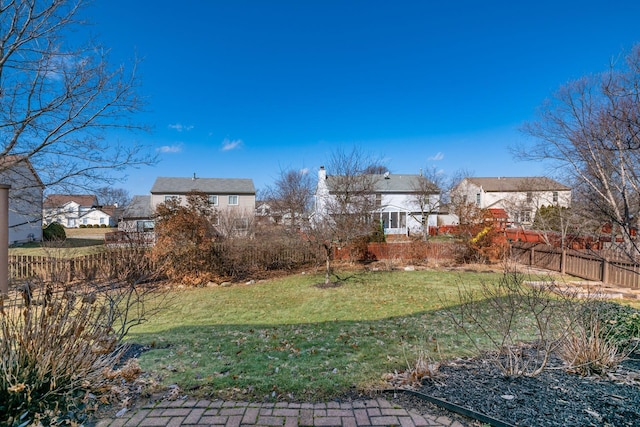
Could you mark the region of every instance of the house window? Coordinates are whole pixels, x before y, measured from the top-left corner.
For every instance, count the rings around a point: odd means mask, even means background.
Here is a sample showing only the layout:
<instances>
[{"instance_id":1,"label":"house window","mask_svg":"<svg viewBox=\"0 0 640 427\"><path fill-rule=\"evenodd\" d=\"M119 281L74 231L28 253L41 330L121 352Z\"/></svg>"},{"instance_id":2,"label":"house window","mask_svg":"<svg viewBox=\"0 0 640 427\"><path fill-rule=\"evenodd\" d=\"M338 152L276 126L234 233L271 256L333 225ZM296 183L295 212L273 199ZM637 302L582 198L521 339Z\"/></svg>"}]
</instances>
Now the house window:
<instances>
[{"instance_id":1,"label":"house window","mask_svg":"<svg viewBox=\"0 0 640 427\"><path fill-rule=\"evenodd\" d=\"M238 205L238 196L236 195L229 195L228 198L228 204L231 205Z\"/></svg>"},{"instance_id":2,"label":"house window","mask_svg":"<svg viewBox=\"0 0 640 427\"><path fill-rule=\"evenodd\" d=\"M406 227L406 212L382 212L381 215L381 220L385 229L402 229Z\"/></svg>"},{"instance_id":3,"label":"house window","mask_svg":"<svg viewBox=\"0 0 640 427\"><path fill-rule=\"evenodd\" d=\"M87 223L88 225L88 220L87 218L83 218L82 221L82 223L86 225Z\"/></svg>"},{"instance_id":4,"label":"house window","mask_svg":"<svg viewBox=\"0 0 640 427\"><path fill-rule=\"evenodd\" d=\"M524 223L530 223L531 221L531 211L522 211L520 215L521 221Z\"/></svg>"},{"instance_id":5,"label":"house window","mask_svg":"<svg viewBox=\"0 0 640 427\"><path fill-rule=\"evenodd\" d=\"M476 205L479 206L480 206L481 200L481 195L480 193L476 193Z\"/></svg>"},{"instance_id":6,"label":"house window","mask_svg":"<svg viewBox=\"0 0 640 427\"><path fill-rule=\"evenodd\" d=\"M382 205L382 194L379 194L379 193L375 195L375 206L377 207L381 207Z\"/></svg>"},{"instance_id":7,"label":"house window","mask_svg":"<svg viewBox=\"0 0 640 427\"><path fill-rule=\"evenodd\" d=\"M209 195L208 198L208 203L211 205L217 206L218 204L218 196L216 195Z\"/></svg>"},{"instance_id":8,"label":"house window","mask_svg":"<svg viewBox=\"0 0 640 427\"><path fill-rule=\"evenodd\" d=\"M141 220L136 222L136 228L138 232L142 232L153 231L154 229L154 223L153 221L145 220Z\"/></svg>"},{"instance_id":9,"label":"house window","mask_svg":"<svg viewBox=\"0 0 640 427\"><path fill-rule=\"evenodd\" d=\"M105 222L104 220L106 219L103 217L102 216L99 220L100 225L101 224L104 224Z\"/></svg>"},{"instance_id":10,"label":"house window","mask_svg":"<svg viewBox=\"0 0 640 427\"><path fill-rule=\"evenodd\" d=\"M553 203L558 203L558 193L559 192L555 191L553 193Z\"/></svg>"},{"instance_id":11,"label":"house window","mask_svg":"<svg viewBox=\"0 0 640 427\"><path fill-rule=\"evenodd\" d=\"M532 192L528 192L527 191L526 196L527 203L531 203L533 201L533 197Z\"/></svg>"},{"instance_id":12,"label":"house window","mask_svg":"<svg viewBox=\"0 0 640 427\"><path fill-rule=\"evenodd\" d=\"M70 227L75 227L76 221L75 219L68 218L67 221L67 226Z\"/></svg>"},{"instance_id":13,"label":"house window","mask_svg":"<svg viewBox=\"0 0 640 427\"><path fill-rule=\"evenodd\" d=\"M165 195L164 200L166 202L168 202L172 200L176 200L176 202L179 198L178 196L174 195Z\"/></svg>"}]
</instances>

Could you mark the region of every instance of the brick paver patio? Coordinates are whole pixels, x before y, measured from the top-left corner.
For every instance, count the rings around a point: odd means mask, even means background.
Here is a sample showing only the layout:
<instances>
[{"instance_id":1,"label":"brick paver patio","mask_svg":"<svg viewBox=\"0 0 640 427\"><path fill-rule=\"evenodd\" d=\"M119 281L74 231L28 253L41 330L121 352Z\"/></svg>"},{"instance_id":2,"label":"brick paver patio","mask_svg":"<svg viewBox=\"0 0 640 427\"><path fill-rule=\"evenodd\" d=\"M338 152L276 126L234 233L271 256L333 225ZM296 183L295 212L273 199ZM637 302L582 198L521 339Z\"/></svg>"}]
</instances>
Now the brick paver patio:
<instances>
[{"instance_id":1,"label":"brick paver patio","mask_svg":"<svg viewBox=\"0 0 640 427\"><path fill-rule=\"evenodd\" d=\"M220 426L233 427L246 426L283 426L287 427L302 426L397 426L406 427L415 426L454 427L463 427L460 423L443 416L427 415L405 410L381 398L368 400L356 401L345 403L334 402L322 403L254 403L235 401L182 400L154 402L127 412L121 417L98 420L96 427L179 426L207 427Z\"/></svg>"}]
</instances>

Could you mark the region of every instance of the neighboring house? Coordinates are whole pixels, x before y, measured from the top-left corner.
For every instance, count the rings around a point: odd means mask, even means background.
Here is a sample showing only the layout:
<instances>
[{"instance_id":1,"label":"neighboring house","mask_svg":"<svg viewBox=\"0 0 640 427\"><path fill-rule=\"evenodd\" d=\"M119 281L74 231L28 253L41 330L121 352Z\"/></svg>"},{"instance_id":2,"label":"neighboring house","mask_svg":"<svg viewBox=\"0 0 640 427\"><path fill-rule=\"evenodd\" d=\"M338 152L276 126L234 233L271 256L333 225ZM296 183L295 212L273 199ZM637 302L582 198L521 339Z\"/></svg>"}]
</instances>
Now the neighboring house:
<instances>
[{"instance_id":1,"label":"neighboring house","mask_svg":"<svg viewBox=\"0 0 640 427\"><path fill-rule=\"evenodd\" d=\"M151 196L135 196L124 212L119 229L123 231L148 231L154 229L153 219L156 207L160 204L172 199L178 199L182 203L186 203L186 195L193 192L199 192L207 195L209 203L217 213L218 227L223 228L231 222L230 228L240 231L247 229L255 217L256 195L255 187L251 179L229 178L200 178L195 176L191 178L167 177L158 177L151 189Z\"/></svg>"},{"instance_id":2,"label":"neighboring house","mask_svg":"<svg viewBox=\"0 0 640 427\"><path fill-rule=\"evenodd\" d=\"M153 231L154 227L154 223L153 219L154 213L151 204L151 196L138 195L133 197L131 201L124 209L121 220L118 225L118 230L126 232L146 232Z\"/></svg>"},{"instance_id":3,"label":"neighboring house","mask_svg":"<svg viewBox=\"0 0 640 427\"><path fill-rule=\"evenodd\" d=\"M94 208L82 215L78 219L78 226L94 226L96 225L108 227L114 227L118 225L118 218L121 214L122 209L118 208L118 206L110 205L105 206L99 206Z\"/></svg>"},{"instance_id":4,"label":"neighboring house","mask_svg":"<svg viewBox=\"0 0 640 427\"><path fill-rule=\"evenodd\" d=\"M77 195L51 194L45 198L43 213L43 220L45 225L56 222L68 228L78 228L82 222L80 218L90 218L86 216L99 207L96 195Z\"/></svg>"},{"instance_id":5,"label":"neighboring house","mask_svg":"<svg viewBox=\"0 0 640 427\"><path fill-rule=\"evenodd\" d=\"M534 221L537 210L543 206L550 206L569 207L571 203L571 188L547 177L475 177L463 179L452 192L453 197L464 203L472 203L481 209L489 209L504 216L499 210L505 211L507 218L506 222L507 226L530 226Z\"/></svg>"},{"instance_id":6,"label":"neighboring house","mask_svg":"<svg viewBox=\"0 0 640 427\"><path fill-rule=\"evenodd\" d=\"M32 241L42 241L42 210L44 186L37 173L27 158L10 155L0 158L0 184L10 185L9 196L9 227L8 238L9 244L17 244Z\"/></svg>"},{"instance_id":7,"label":"neighboring house","mask_svg":"<svg viewBox=\"0 0 640 427\"><path fill-rule=\"evenodd\" d=\"M420 175L387 173L379 175L368 175L367 180L371 183L372 191L371 197L375 199L373 216L383 224L385 234L404 235L422 233L425 226L438 224L436 219L440 200L440 190L430 182L426 187L423 182L426 178ZM331 213L332 200L339 189L339 179L326 173L325 169L321 166L318 176L318 182L315 195L315 218L322 218Z\"/></svg>"}]
</instances>

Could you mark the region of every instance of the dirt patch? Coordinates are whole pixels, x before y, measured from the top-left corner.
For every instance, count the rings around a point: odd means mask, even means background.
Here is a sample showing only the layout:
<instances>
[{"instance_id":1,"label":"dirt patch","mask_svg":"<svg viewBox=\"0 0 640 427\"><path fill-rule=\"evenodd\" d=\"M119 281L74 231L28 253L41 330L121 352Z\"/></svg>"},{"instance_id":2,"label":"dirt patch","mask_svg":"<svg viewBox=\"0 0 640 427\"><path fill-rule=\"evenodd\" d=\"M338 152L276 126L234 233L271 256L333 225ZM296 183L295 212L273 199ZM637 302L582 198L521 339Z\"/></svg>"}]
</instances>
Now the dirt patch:
<instances>
[{"instance_id":1,"label":"dirt patch","mask_svg":"<svg viewBox=\"0 0 640 427\"><path fill-rule=\"evenodd\" d=\"M617 370L603 377L583 377L566 372L560 359L552 358L549 368L537 377L505 377L489 360L481 358L459 359L442 365L437 376L423 381L417 391L455 404L517 426L538 426L542 427L577 426L640 426L640 353L634 353L629 360L624 361ZM434 405L418 398L405 394L397 393L395 401L406 409L429 413L434 411ZM457 417L459 422L467 427L481 424L464 417ZM448 416L447 411L438 410Z\"/></svg>"}]
</instances>

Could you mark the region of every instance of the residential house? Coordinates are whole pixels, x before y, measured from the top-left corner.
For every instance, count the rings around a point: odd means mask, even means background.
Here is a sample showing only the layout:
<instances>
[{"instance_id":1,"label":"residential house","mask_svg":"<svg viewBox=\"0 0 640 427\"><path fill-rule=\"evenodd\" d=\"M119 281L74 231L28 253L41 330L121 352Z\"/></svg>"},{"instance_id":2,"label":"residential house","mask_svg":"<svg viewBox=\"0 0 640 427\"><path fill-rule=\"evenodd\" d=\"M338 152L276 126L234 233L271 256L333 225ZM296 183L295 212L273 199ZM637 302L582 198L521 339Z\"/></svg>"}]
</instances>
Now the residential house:
<instances>
[{"instance_id":1,"label":"residential house","mask_svg":"<svg viewBox=\"0 0 640 427\"><path fill-rule=\"evenodd\" d=\"M543 206L550 206L569 207L571 203L571 188L547 177L472 177L463 179L452 192L453 197L464 203L471 203L482 209L487 209L494 215L501 216L503 221L506 213L506 226L530 226L534 221L537 210Z\"/></svg>"},{"instance_id":2,"label":"residential house","mask_svg":"<svg viewBox=\"0 0 640 427\"><path fill-rule=\"evenodd\" d=\"M124 212L119 229L123 231L148 231L154 229L154 212L158 205L172 199L177 199L182 203L186 203L186 198L189 193L198 192L205 194L211 206L217 213L218 227L222 229L231 222L230 228L239 231L248 229L255 216L256 192L252 179L230 178L202 178L194 176L190 178L170 177L158 177L151 189L150 196L135 196Z\"/></svg>"},{"instance_id":3,"label":"residential house","mask_svg":"<svg viewBox=\"0 0 640 427\"><path fill-rule=\"evenodd\" d=\"M83 223L82 219L84 219L84 224L88 225L89 214L99 207L98 200L95 195L81 195L51 194L44 200L43 217L45 225L56 222L68 228L77 228Z\"/></svg>"},{"instance_id":4,"label":"residential house","mask_svg":"<svg viewBox=\"0 0 640 427\"><path fill-rule=\"evenodd\" d=\"M386 235L399 235L422 234L425 226L436 225L440 201L440 190L421 175L413 174L396 174L387 173L381 174L366 175L366 179L371 188L373 218L380 221ZM341 191L340 186L340 177L327 175L325 168L321 167L318 174L318 181L315 196L315 220L331 215L331 206L337 192Z\"/></svg>"},{"instance_id":5,"label":"residential house","mask_svg":"<svg viewBox=\"0 0 640 427\"><path fill-rule=\"evenodd\" d=\"M0 158L0 184L9 185L9 216L8 221L9 225L8 238L9 244L17 244L32 241L42 241L42 210L44 185L29 160L25 157L9 155Z\"/></svg>"},{"instance_id":6,"label":"residential house","mask_svg":"<svg viewBox=\"0 0 640 427\"><path fill-rule=\"evenodd\" d=\"M102 227L114 227L118 225L118 217L121 216L122 209L115 205L107 205L103 206L98 206L81 215L78 219L79 226L94 226L98 225Z\"/></svg>"},{"instance_id":7,"label":"residential house","mask_svg":"<svg viewBox=\"0 0 640 427\"><path fill-rule=\"evenodd\" d=\"M131 201L124 209L122 215L122 219L118 224L119 231L130 232L149 232L154 230L154 223L153 219L154 213L151 206L151 196L147 195L138 195L133 197Z\"/></svg>"}]
</instances>

